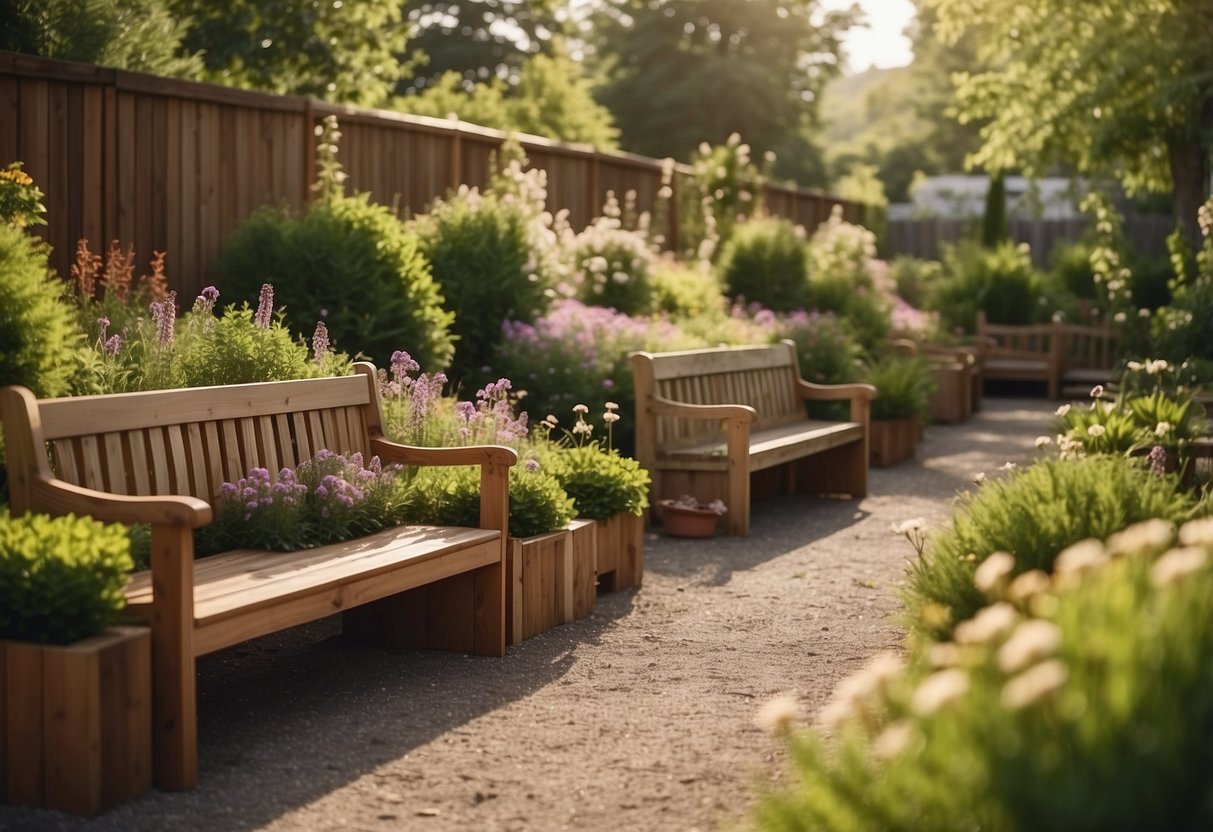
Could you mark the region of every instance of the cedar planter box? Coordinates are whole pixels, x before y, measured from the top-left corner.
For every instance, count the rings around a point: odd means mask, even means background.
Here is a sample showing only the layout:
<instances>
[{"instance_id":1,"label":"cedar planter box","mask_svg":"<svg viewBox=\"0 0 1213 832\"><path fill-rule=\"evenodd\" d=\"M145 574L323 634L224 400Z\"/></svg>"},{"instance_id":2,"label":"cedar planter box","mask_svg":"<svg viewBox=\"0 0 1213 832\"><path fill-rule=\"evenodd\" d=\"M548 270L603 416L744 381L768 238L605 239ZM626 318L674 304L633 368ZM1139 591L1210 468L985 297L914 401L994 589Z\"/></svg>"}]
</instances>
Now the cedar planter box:
<instances>
[{"instance_id":1,"label":"cedar planter box","mask_svg":"<svg viewBox=\"0 0 1213 832\"><path fill-rule=\"evenodd\" d=\"M598 585L605 591L611 592L633 587L638 587L642 584L644 567L643 543L644 527L644 518L630 513L622 513L596 522L596 549Z\"/></svg>"},{"instance_id":2,"label":"cedar planter box","mask_svg":"<svg viewBox=\"0 0 1213 832\"><path fill-rule=\"evenodd\" d=\"M527 538L509 537L507 547L507 577L506 610L507 643L513 645L565 623L584 617L593 610L595 596L596 523L591 520L573 520L567 529Z\"/></svg>"},{"instance_id":3,"label":"cedar planter box","mask_svg":"<svg viewBox=\"0 0 1213 832\"><path fill-rule=\"evenodd\" d=\"M104 634L65 647L0 640L0 799L11 805L49 808L84 815L95 815L152 787L151 631L141 627L113 627Z\"/></svg>"},{"instance_id":4,"label":"cedar planter box","mask_svg":"<svg viewBox=\"0 0 1213 832\"><path fill-rule=\"evenodd\" d=\"M972 410L972 387L970 367L958 362L949 362L932 365L932 376L937 386L929 401L930 418L936 423L953 424L965 421L970 417Z\"/></svg>"},{"instance_id":5,"label":"cedar planter box","mask_svg":"<svg viewBox=\"0 0 1213 832\"><path fill-rule=\"evenodd\" d=\"M870 462L873 467L890 467L915 456L917 443L921 433L921 418L916 416L908 419L894 420L872 420L869 425Z\"/></svg>"}]
</instances>

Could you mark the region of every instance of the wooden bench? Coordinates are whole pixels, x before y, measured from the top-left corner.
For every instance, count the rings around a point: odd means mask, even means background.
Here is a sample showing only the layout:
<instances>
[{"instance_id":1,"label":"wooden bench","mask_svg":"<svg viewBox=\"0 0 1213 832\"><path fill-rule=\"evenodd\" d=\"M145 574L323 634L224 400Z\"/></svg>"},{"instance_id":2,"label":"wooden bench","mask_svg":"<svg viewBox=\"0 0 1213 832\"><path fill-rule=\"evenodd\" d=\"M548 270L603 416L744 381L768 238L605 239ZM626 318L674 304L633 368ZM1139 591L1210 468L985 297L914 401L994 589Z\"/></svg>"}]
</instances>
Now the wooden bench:
<instances>
[{"instance_id":1,"label":"wooden bench","mask_svg":"<svg viewBox=\"0 0 1213 832\"><path fill-rule=\"evenodd\" d=\"M1117 380L1116 370L1120 357L1120 332L1110 324L1095 325L1087 324L1061 323L1056 325L1062 345L1061 349L1059 391L1061 395L1076 395L1086 398L1091 388L1097 385L1113 385Z\"/></svg>"},{"instance_id":2,"label":"wooden bench","mask_svg":"<svg viewBox=\"0 0 1213 832\"><path fill-rule=\"evenodd\" d=\"M922 358L929 363L935 387L928 402L930 419L935 423L952 424L963 422L981 409L982 391L984 381L980 350L974 346L952 346L904 338L891 340L889 347L894 354Z\"/></svg>"},{"instance_id":3,"label":"wooden bench","mask_svg":"<svg viewBox=\"0 0 1213 832\"><path fill-rule=\"evenodd\" d=\"M430 646L497 656L505 652L505 550L508 515L508 469L517 459L513 449L489 446L437 449L407 447L385 440L375 368L362 362L353 376L220 387L39 400L26 388L6 387L0 393L13 512L90 515L103 521L151 525L151 571L136 574L127 591L129 612L152 627L155 783L163 789L190 789L197 779L195 658L245 640L344 611L346 632L396 646ZM193 530L212 522L213 504L224 481L234 482L256 467L293 467L322 450L378 456L383 462L407 465L475 465L481 468L480 528L398 527L355 540L292 553L239 550L195 560Z\"/></svg>"},{"instance_id":4,"label":"wooden bench","mask_svg":"<svg viewBox=\"0 0 1213 832\"><path fill-rule=\"evenodd\" d=\"M791 341L767 346L731 347L664 353L637 352L631 356L636 392L636 456L651 475L652 502L688 493L702 501L723 498L727 504L726 529L731 536L748 534L752 474L781 467L786 473L785 489L821 494L846 494L857 498L866 495L868 476L868 433L870 402L877 390L868 384L822 385L804 381L800 375L795 348ZM810 420L805 413L806 401L849 401L850 421Z\"/></svg>"},{"instance_id":5,"label":"wooden bench","mask_svg":"<svg viewBox=\"0 0 1213 832\"><path fill-rule=\"evenodd\" d=\"M1059 398L1063 344L1056 324L1014 325L989 324L983 311L977 313L977 340L982 350L983 375L986 380L1028 381L1045 383L1049 399Z\"/></svg>"}]
</instances>

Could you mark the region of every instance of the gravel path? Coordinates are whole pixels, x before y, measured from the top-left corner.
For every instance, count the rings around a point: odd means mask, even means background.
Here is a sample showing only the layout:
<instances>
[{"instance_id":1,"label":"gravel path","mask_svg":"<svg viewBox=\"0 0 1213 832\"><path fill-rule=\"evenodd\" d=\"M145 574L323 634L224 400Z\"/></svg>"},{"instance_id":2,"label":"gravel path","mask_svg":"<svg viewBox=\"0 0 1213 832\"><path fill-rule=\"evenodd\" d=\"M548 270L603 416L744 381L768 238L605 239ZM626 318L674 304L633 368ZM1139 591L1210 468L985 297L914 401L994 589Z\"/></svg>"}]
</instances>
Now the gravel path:
<instances>
[{"instance_id":1,"label":"gravel path","mask_svg":"<svg viewBox=\"0 0 1213 832\"><path fill-rule=\"evenodd\" d=\"M956 491L969 487L972 473L1031 458L1033 437L1046 431L1053 407L1042 400L986 399L986 410L962 427L929 427L917 460L871 474L871 495L859 503L782 498L755 505L750 538L683 541L649 535L644 589L601 596L594 614L512 648L505 660L436 653L391 653L342 641L332 620L233 648L200 661L200 786L188 794L150 793L89 823L54 813L0 809L0 830L63 830L235 832L246 830L709 830L743 821L759 781L780 771L779 745L754 726L755 711L774 694L793 693L809 714L823 704L836 682L876 652L901 645L896 592L909 546L889 533L890 524L921 515L933 526L945 520Z\"/></svg>"}]
</instances>

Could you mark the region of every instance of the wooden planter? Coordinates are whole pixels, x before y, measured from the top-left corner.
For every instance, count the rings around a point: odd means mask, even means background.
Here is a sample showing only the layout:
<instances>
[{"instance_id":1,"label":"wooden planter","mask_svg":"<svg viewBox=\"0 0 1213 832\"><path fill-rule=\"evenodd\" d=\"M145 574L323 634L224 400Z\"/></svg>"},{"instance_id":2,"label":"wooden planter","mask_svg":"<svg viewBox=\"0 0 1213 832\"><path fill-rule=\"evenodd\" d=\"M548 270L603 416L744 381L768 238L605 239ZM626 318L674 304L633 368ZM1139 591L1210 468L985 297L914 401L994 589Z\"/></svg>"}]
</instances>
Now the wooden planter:
<instances>
[{"instance_id":1,"label":"wooden planter","mask_svg":"<svg viewBox=\"0 0 1213 832\"><path fill-rule=\"evenodd\" d=\"M507 548L507 577L506 610L507 643L512 645L549 630L558 625L584 617L593 610L595 597L596 541L595 522L591 520L574 520L567 529L528 538L509 538Z\"/></svg>"},{"instance_id":2,"label":"wooden planter","mask_svg":"<svg viewBox=\"0 0 1213 832\"><path fill-rule=\"evenodd\" d=\"M644 556L643 547L644 517L626 513L622 513L596 522L596 550L598 587L604 591L611 592L641 586L644 572Z\"/></svg>"},{"instance_id":3,"label":"wooden planter","mask_svg":"<svg viewBox=\"0 0 1213 832\"><path fill-rule=\"evenodd\" d=\"M661 500L659 504L664 529L669 536L687 538L710 538L715 536L720 516L715 512L705 508L692 508L678 505L672 500Z\"/></svg>"},{"instance_id":4,"label":"wooden planter","mask_svg":"<svg viewBox=\"0 0 1213 832\"><path fill-rule=\"evenodd\" d=\"M873 467L890 467L915 456L917 443L921 433L921 418L916 416L908 419L894 420L871 420L869 427L870 462Z\"/></svg>"},{"instance_id":5,"label":"wooden planter","mask_svg":"<svg viewBox=\"0 0 1213 832\"><path fill-rule=\"evenodd\" d=\"M150 630L140 627L114 627L102 635L63 647L0 640L0 799L7 804L55 809L91 816L150 789L152 777L151 648Z\"/></svg>"},{"instance_id":6,"label":"wooden planter","mask_svg":"<svg viewBox=\"0 0 1213 832\"><path fill-rule=\"evenodd\" d=\"M960 362L936 363L931 369L936 388L929 400L929 410L931 418L935 423L954 424L968 420L972 411L972 384L970 367Z\"/></svg>"}]
</instances>

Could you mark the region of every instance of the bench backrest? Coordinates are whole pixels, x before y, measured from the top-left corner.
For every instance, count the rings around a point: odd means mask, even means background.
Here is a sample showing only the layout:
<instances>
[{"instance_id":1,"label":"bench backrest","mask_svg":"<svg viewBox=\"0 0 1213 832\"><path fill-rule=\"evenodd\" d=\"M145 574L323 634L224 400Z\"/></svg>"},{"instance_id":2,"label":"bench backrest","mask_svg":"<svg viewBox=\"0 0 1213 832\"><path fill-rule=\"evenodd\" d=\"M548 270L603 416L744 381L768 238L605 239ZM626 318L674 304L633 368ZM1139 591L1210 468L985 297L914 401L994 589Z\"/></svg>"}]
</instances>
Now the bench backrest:
<instances>
[{"instance_id":1,"label":"bench backrest","mask_svg":"<svg viewBox=\"0 0 1213 832\"><path fill-rule=\"evenodd\" d=\"M9 448L10 459L79 486L122 495L191 495L213 503L224 481L237 481L255 467L266 467L274 478L282 467L294 467L324 448L338 453L368 452L370 428L381 425L374 367L360 363L354 376L27 401L34 448ZM11 483L14 510L25 510L27 501L21 490L21 478L14 476ZM50 453L38 453L37 444L49 444Z\"/></svg>"},{"instance_id":2,"label":"bench backrest","mask_svg":"<svg viewBox=\"0 0 1213 832\"><path fill-rule=\"evenodd\" d=\"M1120 357L1120 332L1109 325L1060 324L1064 346L1063 362L1066 369L1083 369L1110 370L1115 367Z\"/></svg>"},{"instance_id":3,"label":"bench backrest","mask_svg":"<svg viewBox=\"0 0 1213 832\"><path fill-rule=\"evenodd\" d=\"M757 429L806 419L806 410L796 388L800 375L795 350L789 342L774 345L714 348L663 353L638 352L632 356L637 402L641 408L649 395L692 404L740 404L752 406L758 413L753 428ZM720 435L720 425L710 420L692 420L655 417L653 436L658 447L673 447Z\"/></svg>"},{"instance_id":4,"label":"bench backrest","mask_svg":"<svg viewBox=\"0 0 1213 832\"><path fill-rule=\"evenodd\" d=\"M989 324L983 311L979 311L977 317L977 335L985 340L985 357L1024 360L1042 360L1053 362L1059 361L1061 343L1059 327L1054 324L1010 325Z\"/></svg>"}]
</instances>

